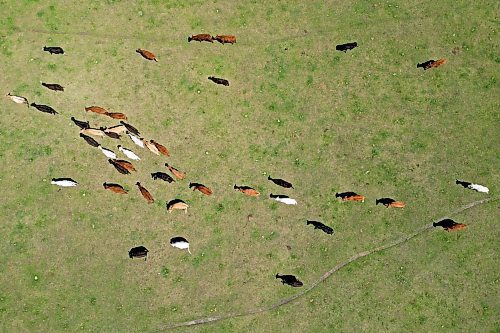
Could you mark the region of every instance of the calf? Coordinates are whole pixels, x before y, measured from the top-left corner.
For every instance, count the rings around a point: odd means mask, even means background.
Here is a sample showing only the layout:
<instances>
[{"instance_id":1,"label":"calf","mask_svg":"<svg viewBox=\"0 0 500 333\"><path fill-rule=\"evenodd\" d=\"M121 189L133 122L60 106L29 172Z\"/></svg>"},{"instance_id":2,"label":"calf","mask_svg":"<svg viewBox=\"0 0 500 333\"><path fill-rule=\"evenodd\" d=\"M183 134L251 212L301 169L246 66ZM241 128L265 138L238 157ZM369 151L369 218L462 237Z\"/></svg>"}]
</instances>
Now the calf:
<instances>
[{"instance_id":1,"label":"calf","mask_svg":"<svg viewBox=\"0 0 500 333\"><path fill-rule=\"evenodd\" d=\"M146 200L148 204L154 203L154 199L153 197L148 190L141 185L140 182L137 182L136 185L137 185L139 189L141 194L145 200Z\"/></svg>"},{"instance_id":2,"label":"calf","mask_svg":"<svg viewBox=\"0 0 500 333\"><path fill-rule=\"evenodd\" d=\"M175 181L173 178L166 173L162 172L157 172L155 173L151 173L151 177L155 180L160 179L169 183L171 183Z\"/></svg>"},{"instance_id":3,"label":"calf","mask_svg":"<svg viewBox=\"0 0 500 333\"><path fill-rule=\"evenodd\" d=\"M51 54L64 54L64 50L60 47L48 47L44 46L43 51L49 52Z\"/></svg>"},{"instance_id":4,"label":"calf","mask_svg":"<svg viewBox=\"0 0 500 333\"><path fill-rule=\"evenodd\" d=\"M166 147L165 147L157 142L153 140L150 140L150 141L157 149L160 153L168 157L170 156L170 154Z\"/></svg>"},{"instance_id":5,"label":"calf","mask_svg":"<svg viewBox=\"0 0 500 333\"><path fill-rule=\"evenodd\" d=\"M31 106L37 109L38 111L51 114L59 114L51 107L46 105L31 103Z\"/></svg>"},{"instance_id":6,"label":"calf","mask_svg":"<svg viewBox=\"0 0 500 333\"><path fill-rule=\"evenodd\" d=\"M209 188L202 184L196 183L190 183L189 186L189 188L193 188L193 192L195 190L197 190L206 195L209 196L213 194L213 191Z\"/></svg>"},{"instance_id":7,"label":"calf","mask_svg":"<svg viewBox=\"0 0 500 333\"><path fill-rule=\"evenodd\" d=\"M86 129L90 128L89 122L88 121L86 122L78 120L73 117L71 117L71 119L75 124L76 125L82 129Z\"/></svg>"},{"instance_id":8,"label":"calf","mask_svg":"<svg viewBox=\"0 0 500 333\"><path fill-rule=\"evenodd\" d=\"M364 196L356 194L355 192L346 192L342 193L336 193L334 197L339 198L339 196L342 200L343 201L359 201L364 202L365 198Z\"/></svg>"},{"instance_id":9,"label":"calf","mask_svg":"<svg viewBox=\"0 0 500 333\"><path fill-rule=\"evenodd\" d=\"M248 186L238 186L235 184L233 188L249 196L253 196L257 197L261 194L259 192L252 188Z\"/></svg>"},{"instance_id":10,"label":"calf","mask_svg":"<svg viewBox=\"0 0 500 333\"><path fill-rule=\"evenodd\" d=\"M104 190L105 189L106 189L118 194L128 194L128 191L124 189L121 185L112 183L103 183Z\"/></svg>"},{"instance_id":11,"label":"calf","mask_svg":"<svg viewBox=\"0 0 500 333\"><path fill-rule=\"evenodd\" d=\"M271 192L270 197L270 198L275 200L276 201L281 202L288 205L297 205L297 201L285 195L273 195Z\"/></svg>"},{"instance_id":12,"label":"calf","mask_svg":"<svg viewBox=\"0 0 500 333\"><path fill-rule=\"evenodd\" d=\"M400 201L395 201L394 199L390 198L383 198L379 199L376 199L376 205L380 204L379 203L384 205L387 208L391 207L396 208L403 208L405 207L405 203Z\"/></svg>"},{"instance_id":13,"label":"calf","mask_svg":"<svg viewBox=\"0 0 500 333\"><path fill-rule=\"evenodd\" d=\"M236 43L236 37L233 35L217 35L216 37L212 37L212 39L217 41L222 44L224 44L228 43L232 44Z\"/></svg>"},{"instance_id":14,"label":"calf","mask_svg":"<svg viewBox=\"0 0 500 333\"><path fill-rule=\"evenodd\" d=\"M29 105L30 106L28 101L25 97L13 95L10 93L8 93L7 96L14 102L18 104L26 104L29 109Z\"/></svg>"},{"instance_id":15,"label":"calf","mask_svg":"<svg viewBox=\"0 0 500 333\"><path fill-rule=\"evenodd\" d=\"M174 209L183 210L184 210L187 215L187 209L189 206L183 200L179 199L173 199L167 203L167 210L170 214Z\"/></svg>"},{"instance_id":16,"label":"calf","mask_svg":"<svg viewBox=\"0 0 500 333\"><path fill-rule=\"evenodd\" d=\"M215 77L211 76L207 78L217 84L227 86L229 86L229 81L225 79Z\"/></svg>"},{"instance_id":17,"label":"calf","mask_svg":"<svg viewBox=\"0 0 500 333\"><path fill-rule=\"evenodd\" d=\"M85 107L85 111L87 112L91 112L99 114L106 114L107 112L107 110L101 107L97 106L91 106L89 107Z\"/></svg>"},{"instance_id":18,"label":"calf","mask_svg":"<svg viewBox=\"0 0 500 333\"><path fill-rule=\"evenodd\" d=\"M319 229L326 233L327 234L333 234L333 232L334 232L332 228L320 222L316 221L311 221L307 220L306 225L308 225L312 224L314 227L314 229Z\"/></svg>"},{"instance_id":19,"label":"calf","mask_svg":"<svg viewBox=\"0 0 500 333\"><path fill-rule=\"evenodd\" d=\"M274 179L270 177L272 176L268 176L268 180L272 181L275 184L282 187L287 188L292 188L293 190L293 185L290 183L282 179Z\"/></svg>"},{"instance_id":20,"label":"calf","mask_svg":"<svg viewBox=\"0 0 500 333\"><path fill-rule=\"evenodd\" d=\"M186 177L186 173L182 172L175 168L171 166L167 163L165 163L165 165L174 176L181 180L185 178Z\"/></svg>"},{"instance_id":21,"label":"calf","mask_svg":"<svg viewBox=\"0 0 500 333\"><path fill-rule=\"evenodd\" d=\"M90 145L97 148L100 144L97 141L90 137L82 133L80 133L80 137L82 138Z\"/></svg>"},{"instance_id":22,"label":"calf","mask_svg":"<svg viewBox=\"0 0 500 333\"><path fill-rule=\"evenodd\" d=\"M114 166L116 170L122 174L126 174L124 175L130 174L129 170L125 168L121 165L117 163L116 163L114 159L108 159L108 162Z\"/></svg>"},{"instance_id":23,"label":"calf","mask_svg":"<svg viewBox=\"0 0 500 333\"><path fill-rule=\"evenodd\" d=\"M432 68L436 68L440 66L445 63L446 63L447 60L443 58L442 59L436 60L429 60L425 62L417 64L417 68L422 68L425 70Z\"/></svg>"},{"instance_id":24,"label":"calf","mask_svg":"<svg viewBox=\"0 0 500 333\"><path fill-rule=\"evenodd\" d=\"M140 49L140 48L135 51L140 54L146 59L149 60L153 60L157 62L158 62L157 58L156 57L152 52L142 49Z\"/></svg>"},{"instance_id":25,"label":"calf","mask_svg":"<svg viewBox=\"0 0 500 333\"><path fill-rule=\"evenodd\" d=\"M357 47L358 46L357 42L351 42L353 43L348 43L336 45L336 49L337 51L341 51L345 53L349 50L351 50Z\"/></svg>"},{"instance_id":26,"label":"calf","mask_svg":"<svg viewBox=\"0 0 500 333\"><path fill-rule=\"evenodd\" d=\"M436 222L433 223L433 226L436 227L442 227L447 231L452 231L461 230L466 228L466 225L461 223L458 223L450 219L443 219L443 220Z\"/></svg>"},{"instance_id":27,"label":"calf","mask_svg":"<svg viewBox=\"0 0 500 333\"><path fill-rule=\"evenodd\" d=\"M303 285L304 284L295 277L296 276L290 275L282 275L276 274L276 279L280 278L283 285L285 284L289 285L293 287L302 287Z\"/></svg>"},{"instance_id":28,"label":"calf","mask_svg":"<svg viewBox=\"0 0 500 333\"><path fill-rule=\"evenodd\" d=\"M64 91L64 87L58 84L53 84L41 82L42 86L43 86L51 90L56 91Z\"/></svg>"},{"instance_id":29,"label":"calf","mask_svg":"<svg viewBox=\"0 0 500 333\"><path fill-rule=\"evenodd\" d=\"M148 249L143 246L133 247L129 252L129 257L132 258L145 258L145 262L147 259L147 255L149 251Z\"/></svg>"},{"instance_id":30,"label":"calf","mask_svg":"<svg viewBox=\"0 0 500 333\"><path fill-rule=\"evenodd\" d=\"M192 41L192 40L201 42L204 41L210 42L213 43L213 39L211 35L209 34L196 34L198 35L193 35L190 37L188 37L188 42Z\"/></svg>"},{"instance_id":31,"label":"calf","mask_svg":"<svg viewBox=\"0 0 500 333\"><path fill-rule=\"evenodd\" d=\"M128 119L126 115L124 113L114 112L106 112L103 114L111 118L116 119L121 119L126 120Z\"/></svg>"}]
</instances>

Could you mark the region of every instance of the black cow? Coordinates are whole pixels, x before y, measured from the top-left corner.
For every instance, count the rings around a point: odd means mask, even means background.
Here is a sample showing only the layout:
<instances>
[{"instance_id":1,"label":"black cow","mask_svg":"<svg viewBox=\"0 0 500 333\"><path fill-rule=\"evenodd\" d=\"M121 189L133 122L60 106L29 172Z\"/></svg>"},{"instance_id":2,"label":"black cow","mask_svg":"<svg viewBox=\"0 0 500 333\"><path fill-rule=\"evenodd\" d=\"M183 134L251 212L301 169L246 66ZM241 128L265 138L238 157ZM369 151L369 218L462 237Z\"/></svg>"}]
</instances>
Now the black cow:
<instances>
[{"instance_id":1,"label":"black cow","mask_svg":"<svg viewBox=\"0 0 500 333\"><path fill-rule=\"evenodd\" d=\"M417 64L417 68L423 68L425 70L430 69L435 61L436 60L428 60L428 61L421 63Z\"/></svg>"},{"instance_id":2,"label":"black cow","mask_svg":"<svg viewBox=\"0 0 500 333\"><path fill-rule=\"evenodd\" d=\"M54 84L46 83L42 82L41 85L51 90L56 91L64 91L64 87L58 84Z\"/></svg>"},{"instance_id":3,"label":"black cow","mask_svg":"<svg viewBox=\"0 0 500 333\"><path fill-rule=\"evenodd\" d=\"M31 106L37 109L38 111L51 114L59 114L51 107L46 105L31 103Z\"/></svg>"},{"instance_id":4,"label":"black cow","mask_svg":"<svg viewBox=\"0 0 500 333\"><path fill-rule=\"evenodd\" d=\"M385 205L386 206L390 205L391 203L395 202L395 200L391 198L379 198L381 199L376 199L376 205L381 204Z\"/></svg>"},{"instance_id":5,"label":"black cow","mask_svg":"<svg viewBox=\"0 0 500 333\"><path fill-rule=\"evenodd\" d=\"M282 187L287 188L292 188L293 190L293 185L290 183L282 179L274 179L269 176L268 175L268 180L272 181L275 184Z\"/></svg>"},{"instance_id":6,"label":"black cow","mask_svg":"<svg viewBox=\"0 0 500 333\"><path fill-rule=\"evenodd\" d=\"M78 120L73 117L71 117L71 119L75 124L76 125L82 129L86 129L90 128L89 122L88 121L86 122Z\"/></svg>"},{"instance_id":7,"label":"black cow","mask_svg":"<svg viewBox=\"0 0 500 333\"><path fill-rule=\"evenodd\" d=\"M349 43L336 45L336 50L345 52L345 53L349 50L351 50L357 47L358 46L357 42L351 42L353 43Z\"/></svg>"},{"instance_id":8,"label":"black cow","mask_svg":"<svg viewBox=\"0 0 500 333\"><path fill-rule=\"evenodd\" d=\"M471 188L469 187L473 184L472 183L464 181L456 180L456 184L458 184L464 187L465 188Z\"/></svg>"},{"instance_id":9,"label":"black cow","mask_svg":"<svg viewBox=\"0 0 500 333\"><path fill-rule=\"evenodd\" d=\"M145 262L147 259L147 255L149 251L148 249L143 246L133 247L129 252L129 257L132 258L145 258Z\"/></svg>"},{"instance_id":10,"label":"black cow","mask_svg":"<svg viewBox=\"0 0 500 333\"><path fill-rule=\"evenodd\" d=\"M51 54L64 54L64 50L60 47L48 47L44 46L43 51L46 51L50 53Z\"/></svg>"},{"instance_id":11,"label":"black cow","mask_svg":"<svg viewBox=\"0 0 500 333\"><path fill-rule=\"evenodd\" d=\"M90 145L97 148L100 144L95 140L93 138L82 133L80 133L80 137L81 137Z\"/></svg>"},{"instance_id":12,"label":"black cow","mask_svg":"<svg viewBox=\"0 0 500 333\"><path fill-rule=\"evenodd\" d=\"M447 218L437 222L434 222L433 225L435 227L442 227L444 230L449 231L457 230L461 230L466 228L466 225L462 223L458 223L452 220Z\"/></svg>"},{"instance_id":13,"label":"black cow","mask_svg":"<svg viewBox=\"0 0 500 333\"><path fill-rule=\"evenodd\" d=\"M126 127L128 131L138 136L140 136L140 132L133 126L123 121L120 121L120 123Z\"/></svg>"},{"instance_id":14,"label":"black cow","mask_svg":"<svg viewBox=\"0 0 500 333\"><path fill-rule=\"evenodd\" d=\"M151 173L151 175L154 180L159 179L163 180L169 183L171 183L175 181L171 176L163 172L154 172L156 173Z\"/></svg>"},{"instance_id":15,"label":"black cow","mask_svg":"<svg viewBox=\"0 0 500 333\"><path fill-rule=\"evenodd\" d=\"M225 79L221 78L218 78L212 76L207 78L217 84L227 86L229 86L229 81Z\"/></svg>"},{"instance_id":16,"label":"black cow","mask_svg":"<svg viewBox=\"0 0 500 333\"><path fill-rule=\"evenodd\" d=\"M306 225L308 225L312 224L314 227L314 229L319 229L326 233L327 234L333 234L334 231L333 230L331 227L327 226L320 222L316 221L311 221L307 220Z\"/></svg>"},{"instance_id":17,"label":"black cow","mask_svg":"<svg viewBox=\"0 0 500 333\"><path fill-rule=\"evenodd\" d=\"M339 197L343 199L345 198L352 197L358 195L357 193L353 192L345 192L341 193L336 193L335 196L336 198L340 198Z\"/></svg>"},{"instance_id":18,"label":"black cow","mask_svg":"<svg viewBox=\"0 0 500 333\"><path fill-rule=\"evenodd\" d=\"M280 278L282 283L283 284L287 284L293 287L302 287L303 285L304 284L295 277L296 276L290 275L282 275L276 274L276 279Z\"/></svg>"}]
</instances>

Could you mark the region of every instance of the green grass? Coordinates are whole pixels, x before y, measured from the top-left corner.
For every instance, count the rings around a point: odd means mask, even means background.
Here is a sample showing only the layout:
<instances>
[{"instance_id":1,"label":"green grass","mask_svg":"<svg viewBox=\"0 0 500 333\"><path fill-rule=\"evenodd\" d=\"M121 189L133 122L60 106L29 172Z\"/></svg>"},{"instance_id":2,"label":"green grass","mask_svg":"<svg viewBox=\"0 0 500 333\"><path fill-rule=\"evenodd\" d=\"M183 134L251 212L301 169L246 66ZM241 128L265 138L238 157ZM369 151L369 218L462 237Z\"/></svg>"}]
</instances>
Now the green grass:
<instances>
[{"instance_id":1,"label":"green grass","mask_svg":"<svg viewBox=\"0 0 500 333\"><path fill-rule=\"evenodd\" d=\"M492 197L498 192L498 62L496 2L412 1L370 2L314 1L306 2L154 1L59 2L54 1L3 1L0 16L0 61L4 64L0 82L5 91L28 97L29 101L53 106L61 115L49 116L3 98L0 102L0 185L3 189L0 204L0 331L68 332L151 332L171 323L242 311L270 305L297 292L273 279L277 272L297 275L308 286L338 263L357 253L405 236L425 224L485 195L468 191L454 184L457 177L489 186ZM267 313L178 330L182 332L407 332L497 332L500 327L496 203L489 203L457 215L455 219L471 226L458 234L434 229L397 248L362 259L342 269L298 301ZM156 157L127 140L98 139L114 152L118 143L135 150L143 159L135 164L139 172L126 176L116 173L100 152L83 142L69 117L89 120L92 126L110 126L118 122L85 112L83 107L97 104L115 112L124 112L147 139L155 139L171 150L171 158ZM197 33L235 34L239 41L234 45L187 42L187 36ZM165 161L187 173L187 179L170 184L152 180L149 173L165 170ZM333 196L340 191L355 191L368 197L365 203L340 202ZM400 211L375 205L375 198L391 196L409 205ZM189 212L166 213L165 202L178 197L190 204ZM80 187L60 190L49 183L52 177L73 177ZM414 68L418 62L443 57L449 60L441 68L424 71ZM128 259L128 249L143 244L151 251L147 261ZM170 237L185 236L190 242L192 255L169 246ZM269 200L269 193L290 195L300 203L294 208ZM305 225L307 219L321 221L335 229L333 237ZM258 198L248 197L232 189L234 184L251 185L263 194ZM104 182L119 182L131 193L118 196L101 188ZM156 198L155 204L147 205L134 184L139 180ZM214 190L211 198L188 188L188 182L201 182ZM267 175L292 181L296 190L282 189L267 181ZM335 50L335 44L357 40L359 47L345 54ZM142 47L155 53L160 62L147 62L134 51ZM41 51L44 45L61 45L67 53L61 57ZM59 83L67 89L60 94L41 87L39 81ZM229 79L230 87L217 86L206 78L213 75Z\"/></svg>"}]
</instances>

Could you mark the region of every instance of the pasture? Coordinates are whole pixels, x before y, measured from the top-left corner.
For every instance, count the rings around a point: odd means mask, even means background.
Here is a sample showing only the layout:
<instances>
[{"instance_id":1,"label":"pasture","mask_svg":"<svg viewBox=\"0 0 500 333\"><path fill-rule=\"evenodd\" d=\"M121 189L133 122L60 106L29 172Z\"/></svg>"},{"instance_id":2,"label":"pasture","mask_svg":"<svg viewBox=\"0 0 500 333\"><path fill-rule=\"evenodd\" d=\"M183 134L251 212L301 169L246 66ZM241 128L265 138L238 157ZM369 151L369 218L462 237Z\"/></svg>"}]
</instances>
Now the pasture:
<instances>
[{"instance_id":1,"label":"pasture","mask_svg":"<svg viewBox=\"0 0 500 333\"><path fill-rule=\"evenodd\" d=\"M129 1L2 1L0 15L0 83L2 95L10 92L53 107L60 115L44 114L3 97L0 101L0 332L157 332L174 323L266 307L300 291L276 281L275 273L296 275L307 287L335 265L358 253L401 238L470 202L498 195L499 167L498 3L491 1L224 1L175 0ZM469 227L457 233L434 228L402 245L359 260L343 268L306 295L273 311L177 330L184 332L499 332L500 326L498 201L492 201L451 217ZM103 146L118 153L117 144L133 149L143 160L134 163L138 171L129 175L118 174L100 151L84 143L70 117L89 121L93 127L112 126L119 121L83 111L94 104L115 112L124 112L145 138L157 140L168 148L172 157L157 156L134 145L126 136L120 141L100 137ZM187 42L187 36L199 33L237 35L236 45ZM150 178L151 172L166 171L165 162L187 173L187 179L170 184ZM490 194L473 192L455 184L457 178L489 186ZM391 197L407 203L403 210L374 205L376 198ZM166 211L166 202L177 197L189 203L188 213ZM340 202L335 192L354 191L367 197L365 202ZM147 261L128 259L128 250L142 244L150 250ZM70 177L80 182L76 188L62 188L49 184L53 177ZM191 253L170 247L169 239L178 235L189 239ZM440 57L449 59L443 66L424 71L415 64ZM121 196L102 189L103 182L121 183L130 193ZM299 201L295 207L269 200L269 194L285 194ZM260 198L249 197L233 189L234 184L251 186L261 192ZM335 230L332 236L306 225L306 220L321 221ZM157 200L148 206L134 184L139 180ZM188 188L189 181L205 184L215 192L209 197ZM268 176L290 180L295 189L282 189L267 180ZM359 47L345 53L334 50L336 44L356 41ZM147 61L134 51L140 47L154 53L159 62ZM65 55L49 55L42 46L63 46ZM64 92L50 91L39 81L62 84ZM228 79L230 86L220 86L208 80L209 75Z\"/></svg>"}]
</instances>

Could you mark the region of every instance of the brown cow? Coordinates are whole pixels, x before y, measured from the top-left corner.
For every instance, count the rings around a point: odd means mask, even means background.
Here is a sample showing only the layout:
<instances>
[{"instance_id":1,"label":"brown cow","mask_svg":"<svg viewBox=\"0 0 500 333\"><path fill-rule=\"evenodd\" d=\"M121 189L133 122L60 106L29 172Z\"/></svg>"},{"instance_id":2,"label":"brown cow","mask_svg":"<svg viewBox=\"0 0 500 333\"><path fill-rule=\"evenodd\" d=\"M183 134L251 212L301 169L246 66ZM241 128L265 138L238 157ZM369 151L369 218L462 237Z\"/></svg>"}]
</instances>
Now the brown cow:
<instances>
[{"instance_id":1,"label":"brown cow","mask_svg":"<svg viewBox=\"0 0 500 333\"><path fill-rule=\"evenodd\" d=\"M197 190L206 195L209 196L213 194L213 191L209 188L202 184L196 183L190 183L189 186L189 188L193 188L193 192L195 190Z\"/></svg>"},{"instance_id":2,"label":"brown cow","mask_svg":"<svg viewBox=\"0 0 500 333\"><path fill-rule=\"evenodd\" d=\"M168 157L170 156L170 154L166 147L165 147L157 142L153 140L150 140L151 143L157 148L160 153Z\"/></svg>"},{"instance_id":3,"label":"brown cow","mask_svg":"<svg viewBox=\"0 0 500 333\"><path fill-rule=\"evenodd\" d=\"M187 215L187 208L190 206L182 200L180 199L173 199L167 203L167 209L170 214L174 209L183 210L184 210Z\"/></svg>"},{"instance_id":4,"label":"brown cow","mask_svg":"<svg viewBox=\"0 0 500 333\"><path fill-rule=\"evenodd\" d=\"M198 35L193 35L190 37L188 37L188 42L192 41L192 40L201 42L204 41L210 42L213 43L213 39L211 35L209 34L196 34Z\"/></svg>"},{"instance_id":5,"label":"brown cow","mask_svg":"<svg viewBox=\"0 0 500 333\"><path fill-rule=\"evenodd\" d=\"M236 37L233 35L217 35L216 37L212 37L212 38L220 43L224 44L228 43L232 44L236 43Z\"/></svg>"},{"instance_id":6,"label":"brown cow","mask_svg":"<svg viewBox=\"0 0 500 333\"><path fill-rule=\"evenodd\" d=\"M181 180L185 178L186 177L186 173L182 172L175 168L171 166L167 163L165 163L165 165L174 176Z\"/></svg>"},{"instance_id":7,"label":"brown cow","mask_svg":"<svg viewBox=\"0 0 500 333\"><path fill-rule=\"evenodd\" d=\"M157 62L158 62L157 58L156 57L152 52L142 49L141 50L140 48L136 50L136 52L142 55L145 59L149 60L153 60Z\"/></svg>"},{"instance_id":8,"label":"brown cow","mask_svg":"<svg viewBox=\"0 0 500 333\"><path fill-rule=\"evenodd\" d=\"M154 199L153 197L148 190L141 185L140 182L137 182L136 184L138 187L141 193L141 194L148 203L149 204L154 203Z\"/></svg>"},{"instance_id":9,"label":"brown cow","mask_svg":"<svg viewBox=\"0 0 500 333\"><path fill-rule=\"evenodd\" d=\"M249 196L253 196L257 197L261 194L259 192L252 188L248 186L240 186L234 185L234 187L233 188Z\"/></svg>"},{"instance_id":10,"label":"brown cow","mask_svg":"<svg viewBox=\"0 0 500 333\"><path fill-rule=\"evenodd\" d=\"M89 112L93 112L99 114L106 114L107 112L107 110L101 107L97 106L91 106L89 107L85 107L85 111Z\"/></svg>"},{"instance_id":11,"label":"brown cow","mask_svg":"<svg viewBox=\"0 0 500 333\"><path fill-rule=\"evenodd\" d=\"M105 112L104 114L109 117L115 119L121 119L126 120L128 119L126 115L122 113L116 112Z\"/></svg>"},{"instance_id":12,"label":"brown cow","mask_svg":"<svg viewBox=\"0 0 500 333\"><path fill-rule=\"evenodd\" d=\"M128 194L128 191L124 189L121 185L112 183L103 183L104 190L105 189L110 190L115 193L120 194Z\"/></svg>"},{"instance_id":13,"label":"brown cow","mask_svg":"<svg viewBox=\"0 0 500 333\"><path fill-rule=\"evenodd\" d=\"M345 192L343 193L337 193L336 192L335 197L339 197L344 201L359 201L364 202L365 198L364 196L356 194L357 193L351 192Z\"/></svg>"}]
</instances>

